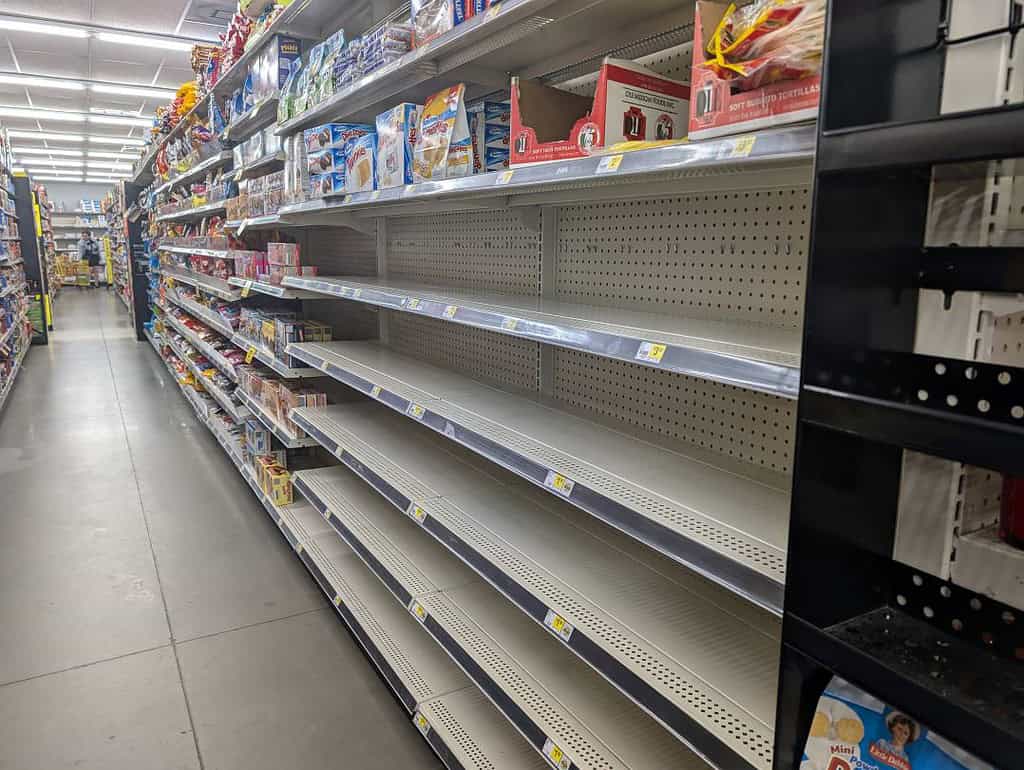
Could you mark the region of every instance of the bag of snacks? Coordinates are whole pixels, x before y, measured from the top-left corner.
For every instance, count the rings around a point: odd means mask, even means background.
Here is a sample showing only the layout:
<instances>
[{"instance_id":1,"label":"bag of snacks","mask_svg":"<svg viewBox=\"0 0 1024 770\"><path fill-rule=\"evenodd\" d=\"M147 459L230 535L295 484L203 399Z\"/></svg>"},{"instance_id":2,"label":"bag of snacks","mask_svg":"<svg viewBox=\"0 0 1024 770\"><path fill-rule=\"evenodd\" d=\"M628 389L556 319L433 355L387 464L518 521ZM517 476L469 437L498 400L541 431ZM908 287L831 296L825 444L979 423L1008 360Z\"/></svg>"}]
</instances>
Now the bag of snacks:
<instances>
[{"instance_id":1,"label":"bag of snacks","mask_svg":"<svg viewBox=\"0 0 1024 770\"><path fill-rule=\"evenodd\" d=\"M427 99L423 107L413 153L413 170L416 181L461 177L471 173L473 161L472 145L464 103L465 85L460 83L433 95Z\"/></svg>"}]
</instances>

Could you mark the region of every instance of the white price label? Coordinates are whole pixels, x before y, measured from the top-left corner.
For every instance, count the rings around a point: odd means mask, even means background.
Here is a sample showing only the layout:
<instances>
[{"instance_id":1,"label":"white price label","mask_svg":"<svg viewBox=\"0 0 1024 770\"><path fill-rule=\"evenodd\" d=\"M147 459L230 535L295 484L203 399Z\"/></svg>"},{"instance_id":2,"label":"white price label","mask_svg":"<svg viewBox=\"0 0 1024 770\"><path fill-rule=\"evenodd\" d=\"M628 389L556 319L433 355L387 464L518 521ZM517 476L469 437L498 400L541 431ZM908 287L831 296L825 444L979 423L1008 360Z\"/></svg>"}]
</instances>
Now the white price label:
<instances>
[{"instance_id":1,"label":"white price label","mask_svg":"<svg viewBox=\"0 0 1024 770\"><path fill-rule=\"evenodd\" d=\"M501 323L501 328L508 331L514 331L517 327L518 319L508 317L504 317Z\"/></svg>"},{"instance_id":2,"label":"white price label","mask_svg":"<svg viewBox=\"0 0 1024 770\"><path fill-rule=\"evenodd\" d=\"M617 155L613 155L602 157L595 171L595 174L604 174L616 172L619 169L624 155L618 154Z\"/></svg>"},{"instance_id":3,"label":"white price label","mask_svg":"<svg viewBox=\"0 0 1024 770\"><path fill-rule=\"evenodd\" d=\"M546 486L558 492L566 497L570 496L574 487L574 482L566 477L554 471L549 470L547 474L544 482Z\"/></svg>"},{"instance_id":4,"label":"white price label","mask_svg":"<svg viewBox=\"0 0 1024 770\"><path fill-rule=\"evenodd\" d=\"M566 642L570 642L574 627L561 616L549 609L544 620L544 625Z\"/></svg>"},{"instance_id":5,"label":"white price label","mask_svg":"<svg viewBox=\"0 0 1024 770\"><path fill-rule=\"evenodd\" d=\"M426 609L416 600L414 599L410 601L409 608L410 613L414 615L420 622L425 622L428 616Z\"/></svg>"},{"instance_id":6,"label":"white price label","mask_svg":"<svg viewBox=\"0 0 1024 770\"><path fill-rule=\"evenodd\" d=\"M642 342L635 356L635 360L651 363L660 363L666 351L666 345L658 343L648 342Z\"/></svg>"},{"instance_id":7,"label":"white price label","mask_svg":"<svg viewBox=\"0 0 1024 770\"><path fill-rule=\"evenodd\" d=\"M406 412L411 416L418 420L422 420L425 412L425 408L417 404L410 402Z\"/></svg>"},{"instance_id":8,"label":"white price label","mask_svg":"<svg viewBox=\"0 0 1024 770\"><path fill-rule=\"evenodd\" d=\"M454 318L458 309L457 306L451 305L447 305L443 312L444 317L450 319Z\"/></svg>"},{"instance_id":9,"label":"white price label","mask_svg":"<svg viewBox=\"0 0 1024 770\"><path fill-rule=\"evenodd\" d=\"M571 761L564 751L559 747L549 738L546 738L543 750L543 755L559 770L570 770L571 766Z\"/></svg>"},{"instance_id":10,"label":"white price label","mask_svg":"<svg viewBox=\"0 0 1024 770\"><path fill-rule=\"evenodd\" d=\"M414 723L419 731L425 736L427 735L430 729L430 725L427 719L418 711L416 711L413 717Z\"/></svg>"}]
</instances>

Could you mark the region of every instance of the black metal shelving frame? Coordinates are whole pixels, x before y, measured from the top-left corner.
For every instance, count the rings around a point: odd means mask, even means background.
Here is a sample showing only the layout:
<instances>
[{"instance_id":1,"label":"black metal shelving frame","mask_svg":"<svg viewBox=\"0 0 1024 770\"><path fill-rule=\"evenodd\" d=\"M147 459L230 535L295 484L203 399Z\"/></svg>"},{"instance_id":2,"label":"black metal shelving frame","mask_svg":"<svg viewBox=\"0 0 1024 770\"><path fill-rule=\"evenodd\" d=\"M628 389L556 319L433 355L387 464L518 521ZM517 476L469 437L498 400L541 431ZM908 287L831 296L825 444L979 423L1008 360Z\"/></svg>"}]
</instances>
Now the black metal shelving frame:
<instances>
[{"instance_id":1,"label":"black metal shelving frame","mask_svg":"<svg viewBox=\"0 0 1024 770\"><path fill-rule=\"evenodd\" d=\"M948 0L830 0L825 46L788 561L774 770L797 769L817 700L833 674L842 677L907 713L997 768L1018 767L1024 752L1024 625L1009 607L892 560L904 448L1012 474L1024 474L1024 421L1012 405L1024 403L1024 371L1012 368L1009 386L996 380L1008 368L914 354L919 290L1024 292L1023 253L1011 248L924 248L932 165L1024 156L1024 104L946 116L939 113L948 32ZM921 400L919 392L963 394L951 407L940 394ZM1017 34L1021 20L1012 18L1006 31Z\"/></svg>"}]
</instances>

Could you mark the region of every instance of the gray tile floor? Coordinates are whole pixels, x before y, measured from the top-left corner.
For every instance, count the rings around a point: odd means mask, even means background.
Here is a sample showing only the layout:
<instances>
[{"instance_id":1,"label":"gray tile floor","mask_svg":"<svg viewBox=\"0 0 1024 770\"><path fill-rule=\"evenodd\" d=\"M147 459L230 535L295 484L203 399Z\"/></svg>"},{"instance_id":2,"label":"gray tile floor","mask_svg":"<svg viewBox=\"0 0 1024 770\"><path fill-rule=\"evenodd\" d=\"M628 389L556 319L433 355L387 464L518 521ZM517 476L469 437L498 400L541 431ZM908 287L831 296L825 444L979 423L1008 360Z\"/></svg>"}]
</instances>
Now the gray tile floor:
<instances>
[{"instance_id":1,"label":"gray tile floor","mask_svg":"<svg viewBox=\"0 0 1024 770\"><path fill-rule=\"evenodd\" d=\"M48 347L33 347L0 420L0 770L57 770L61 768L204 770L438 768L438 763L205 427L198 421L148 344L135 342L124 308L106 291L65 290L56 304L56 328Z\"/></svg>"}]
</instances>

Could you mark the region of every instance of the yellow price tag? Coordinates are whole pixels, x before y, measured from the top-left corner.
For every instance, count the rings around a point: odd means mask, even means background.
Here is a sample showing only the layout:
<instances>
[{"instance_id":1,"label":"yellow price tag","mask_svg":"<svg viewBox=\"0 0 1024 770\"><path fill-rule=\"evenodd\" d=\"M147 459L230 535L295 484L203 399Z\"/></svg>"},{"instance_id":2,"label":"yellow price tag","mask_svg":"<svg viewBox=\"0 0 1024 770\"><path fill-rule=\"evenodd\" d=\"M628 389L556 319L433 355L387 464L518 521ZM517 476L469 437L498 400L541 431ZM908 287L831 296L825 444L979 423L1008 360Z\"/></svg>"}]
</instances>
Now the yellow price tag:
<instances>
[{"instance_id":1,"label":"yellow price tag","mask_svg":"<svg viewBox=\"0 0 1024 770\"><path fill-rule=\"evenodd\" d=\"M733 145L729 157L736 158L749 156L754 147L756 139L756 135L747 135L733 139Z\"/></svg>"},{"instance_id":2,"label":"yellow price tag","mask_svg":"<svg viewBox=\"0 0 1024 770\"><path fill-rule=\"evenodd\" d=\"M375 190L370 194L370 199L371 201L375 201L379 198L380 194L380 190Z\"/></svg>"},{"instance_id":3,"label":"yellow price tag","mask_svg":"<svg viewBox=\"0 0 1024 770\"><path fill-rule=\"evenodd\" d=\"M509 184L513 177L514 170L505 170L498 175L495 181L495 185L504 185Z\"/></svg>"},{"instance_id":4,"label":"yellow price tag","mask_svg":"<svg viewBox=\"0 0 1024 770\"><path fill-rule=\"evenodd\" d=\"M545 742L543 749L544 756L551 761L554 766L560 770L570 770L572 763L568 756L549 737Z\"/></svg>"},{"instance_id":5,"label":"yellow price tag","mask_svg":"<svg viewBox=\"0 0 1024 770\"><path fill-rule=\"evenodd\" d=\"M361 288L357 288L353 290L353 298L358 298L361 296L362 290Z\"/></svg>"},{"instance_id":6,"label":"yellow price tag","mask_svg":"<svg viewBox=\"0 0 1024 770\"><path fill-rule=\"evenodd\" d=\"M254 346L250 346L247 351L245 357L245 364L251 364L256 355L256 349Z\"/></svg>"},{"instance_id":7,"label":"yellow price tag","mask_svg":"<svg viewBox=\"0 0 1024 770\"><path fill-rule=\"evenodd\" d=\"M502 329L509 331L514 331L517 326L517 319L513 318L506 317L502 321L501 325Z\"/></svg>"},{"instance_id":8,"label":"yellow price tag","mask_svg":"<svg viewBox=\"0 0 1024 770\"><path fill-rule=\"evenodd\" d=\"M443 315L449 319L453 319L456 314L458 307L453 305L449 305L444 308Z\"/></svg>"},{"instance_id":9,"label":"yellow price tag","mask_svg":"<svg viewBox=\"0 0 1024 770\"><path fill-rule=\"evenodd\" d=\"M566 497L570 496L574 487L574 482L566 477L554 471L548 471L545 481L545 485Z\"/></svg>"},{"instance_id":10,"label":"yellow price tag","mask_svg":"<svg viewBox=\"0 0 1024 770\"><path fill-rule=\"evenodd\" d=\"M666 351L667 346L659 343L642 342L635 356L635 360L651 363L660 363Z\"/></svg>"},{"instance_id":11,"label":"yellow price tag","mask_svg":"<svg viewBox=\"0 0 1024 770\"><path fill-rule=\"evenodd\" d=\"M602 157L595 172L597 174L613 173L617 171L621 164L623 159L623 154L616 154L618 155L613 155Z\"/></svg>"},{"instance_id":12,"label":"yellow price tag","mask_svg":"<svg viewBox=\"0 0 1024 770\"><path fill-rule=\"evenodd\" d=\"M333 601L336 607L340 607L342 604L342 598L340 595L336 595Z\"/></svg>"},{"instance_id":13,"label":"yellow price tag","mask_svg":"<svg viewBox=\"0 0 1024 770\"><path fill-rule=\"evenodd\" d=\"M425 609L417 600L413 599L410 603L409 608L410 612L421 622L425 622L428 615L427 611Z\"/></svg>"},{"instance_id":14,"label":"yellow price tag","mask_svg":"<svg viewBox=\"0 0 1024 770\"><path fill-rule=\"evenodd\" d=\"M411 310L417 310L421 307L421 302L419 298L410 298L407 304L407 308Z\"/></svg>"},{"instance_id":15,"label":"yellow price tag","mask_svg":"<svg viewBox=\"0 0 1024 770\"><path fill-rule=\"evenodd\" d=\"M411 502L407 511L409 515L421 524L426 520L427 515L426 511L419 506Z\"/></svg>"},{"instance_id":16,"label":"yellow price tag","mask_svg":"<svg viewBox=\"0 0 1024 770\"><path fill-rule=\"evenodd\" d=\"M489 7L485 15L485 19L489 21L498 15L501 11L502 7L500 4L496 4Z\"/></svg>"},{"instance_id":17,"label":"yellow price tag","mask_svg":"<svg viewBox=\"0 0 1024 770\"><path fill-rule=\"evenodd\" d=\"M417 404L410 402L408 407L406 411L409 415L414 417L416 419L421 420L425 412L425 408Z\"/></svg>"},{"instance_id":18,"label":"yellow price tag","mask_svg":"<svg viewBox=\"0 0 1024 770\"><path fill-rule=\"evenodd\" d=\"M168 287L173 288L175 284L174 279L174 278L170 276L166 276L166 279Z\"/></svg>"},{"instance_id":19,"label":"yellow price tag","mask_svg":"<svg viewBox=\"0 0 1024 770\"><path fill-rule=\"evenodd\" d=\"M374 398L378 398L382 390L381 386L377 385L374 385L371 390L371 396Z\"/></svg>"},{"instance_id":20,"label":"yellow price tag","mask_svg":"<svg viewBox=\"0 0 1024 770\"><path fill-rule=\"evenodd\" d=\"M414 715L413 719L416 726L424 736L429 732L430 728L428 720L418 711Z\"/></svg>"},{"instance_id":21,"label":"yellow price tag","mask_svg":"<svg viewBox=\"0 0 1024 770\"><path fill-rule=\"evenodd\" d=\"M352 198L351 194L348 194L344 196L343 201L342 200L343 205L346 205L350 203Z\"/></svg>"},{"instance_id":22,"label":"yellow price tag","mask_svg":"<svg viewBox=\"0 0 1024 770\"><path fill-rule=\"evenodd\" d=\"M241 297L246 298L248 297L252 288L253 282L250 280L245 283L241 289Z\"/></svg>"},{"instance_id":23,"label":"yellow price tag","mask_svg":"<svg viewBox=\"0 0 1024 770\"><path fill-rule=\"evenodd\" d=\"M561 616L552 610L548 610L544 620L544 624L564 641L569 642L575 628Z\"/></svg>"}]
</instances>

